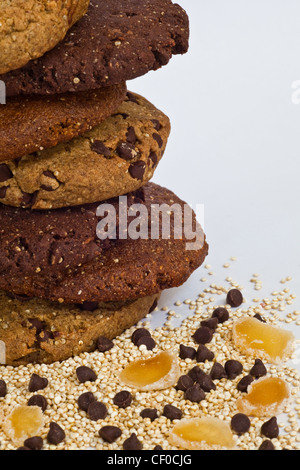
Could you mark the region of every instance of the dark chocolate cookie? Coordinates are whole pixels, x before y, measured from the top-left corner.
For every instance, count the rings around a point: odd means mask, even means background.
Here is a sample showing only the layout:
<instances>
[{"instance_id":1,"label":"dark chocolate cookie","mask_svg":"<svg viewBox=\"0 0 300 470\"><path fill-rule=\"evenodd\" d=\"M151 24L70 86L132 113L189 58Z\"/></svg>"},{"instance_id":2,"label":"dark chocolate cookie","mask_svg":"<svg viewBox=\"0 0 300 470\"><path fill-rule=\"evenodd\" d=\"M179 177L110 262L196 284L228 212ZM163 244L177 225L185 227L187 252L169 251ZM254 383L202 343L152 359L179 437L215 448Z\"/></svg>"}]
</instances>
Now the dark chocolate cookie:
<instances>
[{"instance_id":1,"label":"dark chocolate cookie","mask_svg":"<svg viewBox=\"0 0 300 470\"><path fill-rule=\"evenodd\" d=\"M71 28L62 42L53 49L40 58L30 62L23 68L0 75L0 79L5 82L8 96L24 94L51 94L78 91L97 88L136 78L150 71L155 70L168 63L173 54L182 54L188 51L189 24L186 12L178 5L173 3L169 0L91 0L87 14Z\"/></svg>"},{"instance_id":2,"label":"dark chocolate cookie","mask_svg":"<svg viewBox=\"0 0 300 470\"><path fill-rule=\"evenodd\" d=\"M146 227L142 238L134 239L127 229L137 222L137 216L129 217L125 226L117 219L116 236L108 240L101 240L99 256L91 248L91 256L83 260L80 266L75 256L85 252L84 237L88 245L99 247L95 238L97 221L96 210L103 207L101 203L68 209L61 209L45 212L29 212L26 218L27 210L9 208L4 206L0 207L0 216L3 223L0 233L1 237L0 288L15 294L42 298L54 301L70 303L82 303L86 301L104 301L131 300L136 298L155 294L166 288L178 286L185 282L194 270L202 264L208 252L208 248L203 232L196 222L195 214L191 215L193 232L197 228L197 243L191 246L192 236L183 229L181 235L177 230L182 228L182 220L177 218L182 216L183 210L189 207L172 192L153 183L149 183L129 197L127 202L131 208L132 203L140 203L145 215L138 220L138 225ZM63 270L56 265L55 269L38 254L43 238L43 234L39 237L41 225L48 226L43 217L49 221L53 236L58 233L56 249L59 254L54 258L57 264L62 257ZM74 259L69 267L64 253L71 254L72 239L67 247L59 230L73 229L72 213L76 214L79 228L82 209L82 226L85 236L79 236L75 230L74 242L78 244L74 252ZM170 236L166 230L162 236L162 216L156 217L155 211L164 204L167 215L172 205L178 215L170 217ZM108 203L112 205L111 213L120 214L119 197L105 202L105 211ZM57 216L56 229L50 222ZM69 222L63 222L64 214L68 214ZM100 211L98 210L98 221L101 222ZM153 231L156 225L158 232ZM113 231L109 231L110 235L114 235Z\"/></svg>"},{"instance_id":3,"label":"dark chocolate cookie","mask_svg":"<svg viewBox=\"0 0 300 470\"><path fill-rule=\"evenodd\" d=\"M98 220L96 216L96 206L75 207L71 209L50 211L33 211L22 209L15 209L4 205L0 205L0 273L5 273L9 276L30 276L41 272L46 276L56 276L58 272L70 270L92 260L102 252L103 241L99 240L96 234L96 227Z\"/></svg>"}]
</instances>

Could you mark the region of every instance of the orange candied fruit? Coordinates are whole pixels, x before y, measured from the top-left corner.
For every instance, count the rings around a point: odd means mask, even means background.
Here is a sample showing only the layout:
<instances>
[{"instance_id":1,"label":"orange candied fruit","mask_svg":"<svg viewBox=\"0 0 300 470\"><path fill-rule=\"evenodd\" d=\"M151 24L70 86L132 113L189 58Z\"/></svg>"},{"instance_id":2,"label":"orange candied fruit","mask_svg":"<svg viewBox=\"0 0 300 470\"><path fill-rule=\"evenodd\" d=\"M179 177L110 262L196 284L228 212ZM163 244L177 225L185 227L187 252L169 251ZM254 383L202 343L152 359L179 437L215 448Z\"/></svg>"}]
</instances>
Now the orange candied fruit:
<instances>
[{"instance_id":1,"label":"orange candied fruit","mask_svg":"<svg viewBox=\"0 0 300 470\"><path fill-rule=\"evenodd\" d=\"M253 317L245 317L236 321L233 326L233 340L235 345L242 353L255 354L257 358L264 359L275 364L288 358L293 353L294 337L293 333L277 327L265 323Z\"/></svg>"},{"instance_id":2,"label":"orange candied fruit","mask_svg":"<svg viewBox=\"0 0 300 470\"><path fill-rule=\"evenodd\" d=\"M267 416L275 416L282 412L289 398L290 394L288 385L283 379L276 377L264 377L250 384L247 395L237 400L237 407L239 411L247 415L250 415L258 417Z\"/></svg>"},{"instance_id":3,"label":"orange candied fruit","mask_svg":"<svg viewBox=\"0 0 300 470\"><path fill-rule=\"evenodd\" d=\"M229 424L217 418L207 416L207 417L184 419L177 423L172 430L169 436L169 442L174 445L183 449L192 450L212 450L233 449L235 446L234 438Z\"/></svg>"},{"instance_id":4,"label":"orange candied fruit","mask_svg":"<svg viewBox=\"0 0 300 470\"><path fill-rule=\"evenodd\" d=\"M22 405L16 407L8 417L5 424L5 429L8 435L12 440L13 442L21 444L29 437L37 436L44 423L44 420L41 408L37 406L30 406Z\"/></svg>"},{"instance_id":5,"label":"orange candied fruit","mask_svg":"<svg viewBox=\"0 0 300 470\"><path fill-rule=\"evenodd\" d=\"M180 373L177 357L173 353L167 352L162 352L150 358L143 359L129 363L123 370L120 375L120 381L128 386L135 388L142 391L157 390L165 389L172 386L176 383Z\"/></svg>"}]
</instances>

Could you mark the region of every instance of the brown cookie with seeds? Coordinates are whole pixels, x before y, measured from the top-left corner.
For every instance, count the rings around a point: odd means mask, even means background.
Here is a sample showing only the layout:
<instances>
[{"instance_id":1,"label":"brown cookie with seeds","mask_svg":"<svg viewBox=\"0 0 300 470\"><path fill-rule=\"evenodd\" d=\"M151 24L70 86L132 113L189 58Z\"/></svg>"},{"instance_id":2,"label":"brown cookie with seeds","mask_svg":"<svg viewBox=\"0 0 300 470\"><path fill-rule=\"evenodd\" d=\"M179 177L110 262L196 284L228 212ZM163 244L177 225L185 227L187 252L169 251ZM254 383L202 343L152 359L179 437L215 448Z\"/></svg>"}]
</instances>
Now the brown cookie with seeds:
<instances>
[{"instance_id":1,"label":"brown cookie with seeds","mask_svg":"<svg viewBox=\"0 0 300 470\"><path fill-rule=\"evenodd\" d=\"M65 36L67 32L75 22L79 20L86 13L90 0L1 0L0 11L0 73L2 74L19 68L25 65L31 60L38 58L58 44Z\"/></svg>"},{"instance_id":2,"label":"brown cookie with seeds","mask_svg":"<svg viewBox=\"0 0 300 470\"><path fill-rule=\"evenodd\" d=\"M96 230L98 219L96 215L97 204L93 206L77 207L71 209L51 211L37 211L33 212L23 209L16 209L6 206L0 206L0 272L5 273L9 276L30 276L41 273L55 278L59 272L66 272L70 269L74 269L91 261L102 253L104 242L97 237Z\"/></svg>"},{"instance_id":3,"label":"brown cookie with seeds","mask_svg":"<svg viewBox=\"0 0 300 470\"><path fill-rule=\"evenodd\" d=\"M0 76L1 80L5 81L8 96L24 94L52 94L88 90L110 85L138 77L167 64L174 54L182 54L188 51L189 29L189 24L186 12L177 4L173 4L171 0L91 0L87 14L73 26L61 43L42 57L29 63L25 67Z\"/></svg>"},{"instance_id":4,"label":"brown cookie with seeds","mask_svg":"<svg viewBox=\"0 0 300 470\"><path fill-rule=\"evenodd\" d=\"M70 213L70 222L64 225L72 231L72 213L77 214L77 224L80 229L80 210L82 210L82 227L85 231L88 243L94 243L97 228L97 236L101 236L101 222L106 227L106 220L100 217L102 205L98 203L81 207L48 211L31 211L4 206L0 207L0 215L2 223L0 230L0 289L20 295L32 296L54 301L70 303L82 303L86 301L122 301L155 294L165 289L183 284L197 267L202 264L208 252L208 248L203 232L190 208L172 192L153 183L147 183L144 187L128 196L128 207L139 203L140 216L136 232L133 228L137 222L137 215L127 217L127 209L119 205L119 197L105 202L105 212L110 203L110 214L124 214L127 225L123 226L117 216L116 237L114 235L114 227L110 223L107 233L111 236L110 240L101 240L99 256L95 254L78 265L78 260L72 262L72 267L68 267L64 253L69 253L73 243L81 241L80 232L75 231L74 240L70 239L70 246L63 246L64 239L58 237L56 247L63 261L52 268L46 261L38 266L40 259L37 253L42 245L44 233L38 228L44 217L48 217L51 233L55 234L59 227L52 228L50 221L60 213ZM87 214L91 214L91 224L89 230L84 226ZM24 237L24 228L28 224L27 237ZM183 216L187 217L185 228L182 223ZM161 216L159 209L163 210L165 217ZM168 217L170 217L170 232L169 230ZM166 217L168 222L161 223ZM142 229L142 238L138 233ZM16 241L19 247L16 253ZM86 250L83 243L82 252ZM79 253L77 247L74 253ZM95 217L96 210L99 216Z\"/></svg>"},{"instance_id":5,"label":"brown cookie with seeds","mask_svg":"<svg viewBox=\"0 0 300 470\"><path fill-rule=\"evenodd\" d=\"M44 97L35 96L12 98L7 99L6 105L0 106L0 162L16 159L15 164L17 165L20 158L34 152L53 147L62 142L67 142L96 126L116 111L126 97L126 84L122 83L104 89L79 93L69 93Z\"/></svg>"},{"instance_id":6,"label":"brown cookie with seeds","mask_svg":"<svg viewBox=\"0 0 300 470\"><path fill-rule=\"evenodd\" d=\"M151 179L158 164L164 152L170 132L169 118L143 97L129 92L126 99L113 114L100 124L91 130L67 143L62 143L50 149L39 151L16 160L0 162L0 202L7 205L37 209L52 209L90 203L97 201L101 201L136 190Z\"/></svg>"},{"instance_id":7,"label":"brown cookie with seeds","mask_svg":"<svg viewBox=\"0 0 300 470\"><path fill-rule=\"evenodd\" d=\"M0 290L0 339L5 345L6 365L18 366L33 363L51 363L64 360L70 357L95 350L99 336L104 336L109 339L114 338L146 316L159 295L155 295L142 298L129 302L97 303L93 305L81 306L55 303L34 298L24 301L13 299Z\"/></svg>"}]
</instances>

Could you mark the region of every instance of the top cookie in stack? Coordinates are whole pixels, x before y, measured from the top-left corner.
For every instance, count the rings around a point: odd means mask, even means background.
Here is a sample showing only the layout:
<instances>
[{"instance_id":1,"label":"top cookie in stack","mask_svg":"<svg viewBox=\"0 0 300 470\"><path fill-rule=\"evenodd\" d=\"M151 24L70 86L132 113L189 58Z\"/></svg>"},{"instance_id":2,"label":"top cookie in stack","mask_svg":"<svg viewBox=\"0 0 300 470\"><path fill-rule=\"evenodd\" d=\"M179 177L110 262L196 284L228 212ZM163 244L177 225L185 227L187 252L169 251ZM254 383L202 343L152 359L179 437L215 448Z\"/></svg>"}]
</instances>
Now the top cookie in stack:
<instances>
[{"instance_id":1,"label":"top cookie in stack","mask_svg":"<svg viewBox=\"0 0 300 470\"><path fill-rule=\"evenodd\" d=\"M183 9L169 0L91 0L87 14L71 28L62 42L52 50L36 60L30 62L21 69L9 71L0 77L6 84L7 96L14 96L22 94L54 94L68 92L84 91L114 84L133 79L167 64L173 54L182 54L188 51L189 29L188 17ZM5 1L0 11L6 12L6 3L13 4L27 17L28 28L31 22L28 13L27 4L31 4L31 11L35 10L38 4L42 10L52 8L53 3L77 5L77 11L83 11L86 6L87 0L75 0L53 2L53 0L30 0L22 1L14 0L9 2ZM14 36L19 43L19 48L23 50L24 38L33 34L29 31L23 35L16 35L17 28L26 28L26 24L18 26L17 19L10 21L15 21L14 26L3 32L2 44L7 40L8 46ZM44 21L42 15L39 21ZM44 43L44 37L39 39ZM40 37L38 33L36 40Z\"/></svg>"},{"instance_id":2,"label":"top cookie in stack","mask_svg":"<svg viewBox=\"0 0 300 470\"><path fill-rule=\"evenodd\" d=\"M169 118L145 98L127 90L127 81L167 64L173 54L182 54L188 51L189 27L187 15L181 7L168 0L91 0L86 14L87 0L52 1L48 0L10 0L0 7L0 69L7 92L7 104L0 107L0 290L1 319L0 326L0 346L6 350L6 364L17 365L31 362L50 363L95 348L100 334L112 338L145 316L153 306L162 290L182 284L204 260L208 249L203 231L196 249L186 250L189 235L176 236L175 217L171 221L171 234L166 239L162 234L162 220L158 219L159 235L152 236L152 205L177 205L184 213L185 203L167 189L149 183L165 150L170 131ZM116 232L119 236L102 239L97 231L100 216L98 211L101 204L110 204L116 214L120 214L121 203L118 196L127 195L127 211L134 204L140 204L147 214L147 237L120 237L123 228L118 217ZM191 218L193 231L198 226L193 213Z\"/></svg>"}]
</instances>

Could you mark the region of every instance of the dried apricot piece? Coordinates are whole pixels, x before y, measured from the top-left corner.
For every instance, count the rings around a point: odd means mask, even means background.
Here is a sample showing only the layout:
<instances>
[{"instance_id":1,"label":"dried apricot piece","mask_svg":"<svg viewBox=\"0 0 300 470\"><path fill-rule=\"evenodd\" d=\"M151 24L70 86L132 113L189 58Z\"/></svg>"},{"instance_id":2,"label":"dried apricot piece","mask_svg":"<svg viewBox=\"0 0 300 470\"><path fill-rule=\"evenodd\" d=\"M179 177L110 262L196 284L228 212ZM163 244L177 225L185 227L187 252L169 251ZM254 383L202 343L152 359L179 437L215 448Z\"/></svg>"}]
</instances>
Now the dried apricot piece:
<instances>
[{"instance_id":1,"label":"dried apricot piece","mask_svg":"<svg viewBox=\"0 0 300 470\"><path fill-rule=\"evenodd\" d=\"M275 416L282 412L288 401L290 396L289 388L287 384L283 379L276 377L263 377L250 384L247 395L237 400L237 408L241 413L258 417L267 416Z\"/></svg>"},{"instance_id":2,"label":"dried apricot piece","mask_svg":"<svg viewBox=\"0 0 300 470\"><path fill-rule=\"evenodd\" d=\"M281 362L292 354L295 339L293 333L283 329L264 323L253 317L245 317L236 321L233 326L233 341L235 345L242 353L255 354L256 357L267 360L269 362L276 363Z\"/></svg>"},{"instance_id":3,"label":"dried apricot piece","mask_svg":"<svg viewBox=\"0 0 300 470\"><path fill-rule=\"evenodd\" d=\"M124 368L119 377L121 381L128 386L135 388L142 391L159 390L165 389L172 386L176 383L180 373L177 357L173 353L167 352L162 352L150 358L138 360L130 363Z\"/></svg>"},{"instance_id":4,"label":"dried apricot piece","mask_svg":"<svg viewBox=\"0 0 300 470\"><path fill-rule=\"evenodd\" d=\"M36 406L32 406L20 405L22 406L17 406L7 418L4 424L4 428L8 436L15 444L20 445L24 442L25 439L38 435L38 434L44 423L43 413L40 407Z\"/></svg>"},{"instance_id":5,"label":"dried apricot piece","mask_svg":"<svg viewBox=\"0 0 300 470\"><path fill-rule=\"evenodd\" d=\"M174 426L169 436L169 443L183 449L194 450L212 450L233 449L235 446L235 441L229 424L215 417L203 417L199 418L183 419Z\"/></svg>"}]
</instances>

